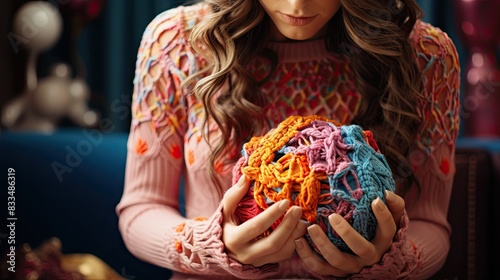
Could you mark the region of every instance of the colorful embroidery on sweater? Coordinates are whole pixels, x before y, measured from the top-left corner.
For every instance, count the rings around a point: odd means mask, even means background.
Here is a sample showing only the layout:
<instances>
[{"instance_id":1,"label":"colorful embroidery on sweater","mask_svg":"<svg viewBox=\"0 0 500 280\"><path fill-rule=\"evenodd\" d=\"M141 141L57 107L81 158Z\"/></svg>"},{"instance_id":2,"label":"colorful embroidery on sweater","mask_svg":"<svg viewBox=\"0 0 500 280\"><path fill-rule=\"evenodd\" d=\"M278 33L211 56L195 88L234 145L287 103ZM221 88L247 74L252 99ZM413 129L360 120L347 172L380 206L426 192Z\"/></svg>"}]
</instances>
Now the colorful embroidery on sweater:
<instances>
[{"instance_id":1,"label":"colorful embroidery on sweater","mask_svg":"<svg viewBox=\"0 0 500 280\"><path fill-rule=\"evenodd\" d=\"M158 16L146 31L139 50L135 82L135 96L132 108L133 114L133 128L144 122L152 122L153 131L167 129L172 133L184 136L186 142L196 135L196 139L201 140L200 120L205 118L204 111L200 102L186 90L180 88L180 83L189 75L205 67L207 62L191 50L187 37L194 24L200 20L205 11L199 7L194 6L168 12ZM262 87L269 104L263 108L272 128L291 115L320 115L347 124L355 117L362 100L354 81L354 76L346 60L340 57L327 54L323 57L306 61L279 63L272 79ZM459 65L456 52L450 39L437 29L427 24L418 22L414 30L414 43L416 54L416 59L424 72L423 81L424 89L418 110L423 122L417 137L417 146L429 154L442 143L451 143L457 137L459 124L458 113L458 94L447 94L458 92L459 82ZM258 80L266 76L271 69L268 61L257 58L247 66Z\"/></svg>"},{"instance_id":2,"label":"colorful embroidery on sweater","mask_svg":"<svg viewBox=\"0 0 500 280\"><path fill-rule=\"evenodd\" d=\"M135 151L138 155L142 155L146 153L148 149L147 142L144 140L140 138L136 141Z\"/></svg>"},{"instance_id":3,"label":"colorful embroidery on sweater","mask_svg":"<svg viewBox=\"0 0 500 280\"><path fill-rule=\"evenodd\" d=\"M417 62L422 70L423 88L422 99L417 107L419 114L423 121L417 137L417 145L428 154L432 153L440 144L452 145L457 137L459 130L459 107L460 65L458 59L458 55L453 43L447 35L438 29L426 23L420 23L420 28L414 30L414 36L419 40L415 40L415 47Z\"/></svg>"}]
</instances>

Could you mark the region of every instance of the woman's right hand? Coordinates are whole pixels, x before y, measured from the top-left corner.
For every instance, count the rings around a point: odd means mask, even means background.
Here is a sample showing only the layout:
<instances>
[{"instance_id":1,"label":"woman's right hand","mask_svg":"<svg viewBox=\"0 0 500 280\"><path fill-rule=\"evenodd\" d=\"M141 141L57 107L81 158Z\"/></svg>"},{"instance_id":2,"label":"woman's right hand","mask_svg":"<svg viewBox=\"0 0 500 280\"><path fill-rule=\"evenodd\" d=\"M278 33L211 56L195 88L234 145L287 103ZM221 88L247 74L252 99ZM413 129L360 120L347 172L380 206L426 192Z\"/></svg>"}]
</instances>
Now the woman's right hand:
<instances>
[{"instance_id":1,"label":"woman's right hand","mask_svg":"<svg viewBox=\"0 0 500 280\"><path fill-rule=\"evenodd\" d=\"M238 182L226 192L222 201L223 207L222 213L223 217L222 227L223 231L222 238L228 256L244 264L249 264L258 267L266 264L279 262L291 258L295 250L295 240L301 237L305 234L307 225L299 221L302 213L300 207L293 206L287 211L290 203L287 199L275 203L263 212L242 224L238 224L238 220L234 213L240 201L248 191L251 182L242 175ZM284 214L285 215L281 223L270 235L263 238L256 239L262 234L275 222Z\"/></svg>"}]
</instances>

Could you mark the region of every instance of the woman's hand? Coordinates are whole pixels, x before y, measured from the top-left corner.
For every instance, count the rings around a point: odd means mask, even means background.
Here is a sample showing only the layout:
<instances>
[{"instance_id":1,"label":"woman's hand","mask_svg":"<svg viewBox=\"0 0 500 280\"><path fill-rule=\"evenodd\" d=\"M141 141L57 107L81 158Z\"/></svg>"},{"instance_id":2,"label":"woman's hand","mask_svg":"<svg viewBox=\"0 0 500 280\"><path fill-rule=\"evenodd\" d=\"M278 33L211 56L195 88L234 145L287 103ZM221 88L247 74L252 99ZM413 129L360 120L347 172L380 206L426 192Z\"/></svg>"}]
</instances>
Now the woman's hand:
<instances>
[{"instance_id":1,"label":"woman's hand","mask_svg":"<svg viewBox=\"0 0 500 280\"><path fill-rule=\"evenodd\" d=\"M225 246L228 256L244 264L250 264L257 267L270 263L276 263L291 257L295 250L295 240L305 234L306 228L306 223L299 222L302 212L300 207L294 206L287 211L290 203L287 199L274 204L265 211L251 219L239 225L236 217L234 213L240 201L248 191L250 183L243 174L237 183L226 192L222 201L223 205L222 240ZM284 213L285 215L281 223L270 235L260 239L256 239L271 226L274 222L280 218Z\"/></svg>"},{"instance_id":2,"label":"woman's hand","mask_svg":"<svg viewBox=\"0 0 500 280\"><path fill-rule=\"evenodd\" d=\"M404 213L405 207L404 200L399 196L391 192L386 192L387 207L379 197L372 202L372 207L378 223L374 239L370 242L363 237L344 219L340 215L334 214L329 217L329 221L333 228L356 255L341 252L328 238L318 225L313 225L308 228L308 233L326 261L317 256L308 245L304 238L296 239L297 252L308 267L315 272L324 275L330 275L338 277L344 277L354 273L360 272L364 267L372 265L380 261L383 254L390 248L400 220Z\"/></svg>"}]
</instances>

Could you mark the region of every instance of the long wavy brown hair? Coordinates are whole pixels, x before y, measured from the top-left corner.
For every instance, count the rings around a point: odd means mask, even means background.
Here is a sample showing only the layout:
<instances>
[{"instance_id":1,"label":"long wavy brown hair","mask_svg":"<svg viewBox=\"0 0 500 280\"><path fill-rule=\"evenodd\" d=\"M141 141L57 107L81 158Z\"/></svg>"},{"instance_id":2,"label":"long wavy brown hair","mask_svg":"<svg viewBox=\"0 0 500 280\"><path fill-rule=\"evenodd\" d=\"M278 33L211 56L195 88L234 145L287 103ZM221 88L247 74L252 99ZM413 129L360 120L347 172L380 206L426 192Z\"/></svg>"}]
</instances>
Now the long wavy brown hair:
<instances>
[{"instance_id":1,"label":"long wavy brown hair","mask_svg":"<svg viewBox=\"0 0 500 280\"><path fill-rule=\"evenodd\" d=\"M363 100L359 113L353 122L366 129L373 131L377 141L391 168L397 183L397 192L402 195L413 185L419 186L407 157L413 145L420 121L416 106L422 87L420 73L417 67L409 36L416 21L422 17L422 11L414 0L340 0L341 7L329 23L330 30L325 40L328 50L342 54L349 59ZM259 55L265 55L265 44L268 40L270 20L258 0L205 0L211 11L202 22L196 25L190 35L193 48L198 52L206 54L211 67L192 75L188 81L196 81L193 90L197 97L203 102L207 115L205 125L212 121L216 122L222 133L222 138L212 148L210 159L210 173L220 192L223 190L214 167L216 162L234 161L236 158L227 157L229 149L237 149L254 135L261 133L266 126L266 120L263 114L264 99L260 87L262 81L257 81L246 67L252 59Z\"/></svg>"}]
</instances>

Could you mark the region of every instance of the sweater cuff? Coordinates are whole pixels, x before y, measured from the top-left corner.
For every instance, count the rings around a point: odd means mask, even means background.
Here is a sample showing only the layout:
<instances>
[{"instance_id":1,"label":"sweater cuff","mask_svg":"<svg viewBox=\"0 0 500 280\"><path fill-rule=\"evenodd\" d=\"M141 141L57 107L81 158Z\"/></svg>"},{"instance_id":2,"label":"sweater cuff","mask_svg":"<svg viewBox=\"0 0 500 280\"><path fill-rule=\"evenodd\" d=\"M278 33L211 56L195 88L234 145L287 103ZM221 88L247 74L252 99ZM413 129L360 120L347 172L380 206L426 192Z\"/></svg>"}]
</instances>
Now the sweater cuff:
<instances>
[{"instance_id":1,"label":"sweater cuff","mask_svg":"<svg viewBox=\"0 0 500 280\"><path fill-rule=\"evenodd\" d=\"M257 268L251 265L245 265L227 256L224 245L221 239L222 235L222 229L221 224L223 219L221 203L210 219L201 219L197 218L181 224L174 230L178 233L171 244L174 247L167 251L172 252L169 258L178 258L179 262L179 270L185 273L190 273L206 275L232 275L237 277L246 279L257 278L264 278L277 272L278 270L278 264L273 264L267 265Z\"/></svg>"},{"instance_id":2,"label":"sweater cuff","mask_svg":"<svg viewBox=\"0 0 500 280\"><path fill-rule=\"evenodd\" d=\"M396 234L392 245L389 251L385 253L380 261L372 266L362 269L360 273L352 276L352 279L410 279L414 277L422 267L421 256L420 252L416 246L408 239L407 233L410 221L405 210L405 212L399 223L399 229Z\"/></svg>"},{"instance_id":3,"label":"sweater cuff","mask_svg":"<svg viewBox=\"0 0 500 280\"><path fill-rule=\"evenodd\" d=\"M384 254L379 262L369 267L364 268L358 273L345 278L339 278L330 276L315 274L318 279L360 279L367 280L390 279L412 279L422 267L422 263L420 260L420 252L416 246L408 239L407 232L409 225L409 220L406 211L400 221L399 226L390 249Z\"/></svg>"}]
</instances>

